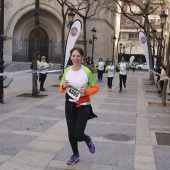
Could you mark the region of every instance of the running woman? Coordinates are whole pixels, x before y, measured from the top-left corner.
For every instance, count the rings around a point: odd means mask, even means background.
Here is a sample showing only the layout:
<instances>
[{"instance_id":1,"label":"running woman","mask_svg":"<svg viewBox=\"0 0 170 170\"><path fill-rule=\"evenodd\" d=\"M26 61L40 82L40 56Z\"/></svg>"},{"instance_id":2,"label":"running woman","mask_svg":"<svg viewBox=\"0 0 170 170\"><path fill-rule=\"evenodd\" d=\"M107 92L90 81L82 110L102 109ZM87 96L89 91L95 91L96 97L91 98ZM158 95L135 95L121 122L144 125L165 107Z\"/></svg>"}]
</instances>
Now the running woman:
<instances>
[{"instance_id":1,"label":"running woman","mask_svg":"<svg viewBox=\"0 0 170 170\"><path fill-rule=\"evenodd\" d=\"M107 81L108 90L111 91L112 87L112 83L115 71L114 72L115 68L113 65L113 62L111 61L109 61L109 64L106 68L108 83Z\"/></svg>"},{"instance_id":2,"label":"running woman","mask_svg":"<svg viewBox=\"0 0 170 170\"><path fill-rule=\"evenodd\" d=\"M127 74L127 70L129 69L129 65L126 61L125 63L125 60L123 56L121 59L121 61L118 65L118 69L120 70L119 76L120 84L119 82L120 88L119 92L123 91L122 90L122 81L124 85L124 88L126 88L126 84Z\"/></svg>"},{"instance_id":3,"label":"running woman","mask_svg":"<svg viewBox=\"0 0 170 170\"><path fill-rule=\"evenodd\" d=\"M103 74L105 70L106 65L102 58L99 58L99 62L97 64L97 68L98 78L98 82L102 82L103 76Z\"/></svg>"},{"instance_id":4,"label":"running woman","mask_svg":"<svg viewBox=\"0 0 170 170\"><path fill-rule=\"evenodd\" d=\"M73 65L65 69L59 88L59 91L62 93L66 92L65 112L68 130L68 134L70 143L73 153L71 157L67 162L68 166L74 164L78 161L80 157L78 147L78 142L85 141L88 147L90 152L93 154L95 151L95 146L92 140L92 138L84 133L88 119L91 119L98 116L93 113L90 101L90 99L89 95L95 94L99 89L99 87L91 71L80 63L83 61L83 57L84 53L82 49L78 47L74 47L70 52L71 58Z\"/></svg>"}]
</instances>

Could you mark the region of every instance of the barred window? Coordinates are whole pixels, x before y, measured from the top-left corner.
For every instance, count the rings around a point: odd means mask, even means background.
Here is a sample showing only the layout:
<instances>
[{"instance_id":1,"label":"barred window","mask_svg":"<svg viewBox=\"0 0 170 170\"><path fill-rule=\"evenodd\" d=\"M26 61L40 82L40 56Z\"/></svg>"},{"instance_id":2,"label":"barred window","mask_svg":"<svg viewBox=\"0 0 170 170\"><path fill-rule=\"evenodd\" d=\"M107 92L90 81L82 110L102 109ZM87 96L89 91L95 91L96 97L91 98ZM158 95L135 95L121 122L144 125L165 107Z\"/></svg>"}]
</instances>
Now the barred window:
<instances>
[{"instance_id":1,"label":"barred window","mask_svg":"<svg viewBox=\"0 0 170 170\"><path fill-rule=\"evenodd\" d=\"M130 27L137 26L138 26L137 23L134 22L130 20L126 20L126 26L132 26ZM135 20L138 22L139 22L139 20Z\"/></svg>"},{"instance_id":2,"label":"barred window","mask_svg":"<svg viewBox=\"0 0 170 170\"><path fill-rule=\"evenodd\" d=\"M129 33L128 38L131 39L138 39L138 33Z\"/></svg>"}]
</instances>

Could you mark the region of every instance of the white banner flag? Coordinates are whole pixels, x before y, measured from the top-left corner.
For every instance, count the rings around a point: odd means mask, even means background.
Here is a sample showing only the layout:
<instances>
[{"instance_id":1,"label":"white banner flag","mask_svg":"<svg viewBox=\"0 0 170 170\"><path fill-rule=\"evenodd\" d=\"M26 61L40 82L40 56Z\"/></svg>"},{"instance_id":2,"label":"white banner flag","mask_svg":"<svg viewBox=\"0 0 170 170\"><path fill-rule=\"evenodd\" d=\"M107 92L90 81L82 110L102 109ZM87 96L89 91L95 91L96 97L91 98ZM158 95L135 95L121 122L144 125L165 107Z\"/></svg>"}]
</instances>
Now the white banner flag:
<instances>
[{"instance_id":1,"label":"white banner flag","mask_svg":"<svg viewBox=\"0 0 170 170\"><path fill-rule=\"evenodd\" d=\"M149 67L150 70L150 66L149 55L148 46L146 38L146 36L145 36L143 31L139 31L139 40L141 44L143 50L143 54L144 53L147 64Z\"/></svg>"},{"instance_id":2,"label":"white banner flag","mask_svg":"<svg viewBox=\"0 0 170 170\"><path fill-rule=\"evenodd\" d=\"M131 65L135 58L135 56L131 56L130 59L129 65Z\"/></svg>"},{"instance_id":3,"label":"white banner flag","mask_svg":"<svg viewBox=\"0 0 170 170\"><path fill-rule=\"evenodd\" d=\"M65 54L65 59L64 70L66 67L70 56L70 52L72 48L73 48L78 37L82 28L82 25L80 20L75 20L72 25L70 29L68 34L66 47Z\"/></svg>"}]
</instances>

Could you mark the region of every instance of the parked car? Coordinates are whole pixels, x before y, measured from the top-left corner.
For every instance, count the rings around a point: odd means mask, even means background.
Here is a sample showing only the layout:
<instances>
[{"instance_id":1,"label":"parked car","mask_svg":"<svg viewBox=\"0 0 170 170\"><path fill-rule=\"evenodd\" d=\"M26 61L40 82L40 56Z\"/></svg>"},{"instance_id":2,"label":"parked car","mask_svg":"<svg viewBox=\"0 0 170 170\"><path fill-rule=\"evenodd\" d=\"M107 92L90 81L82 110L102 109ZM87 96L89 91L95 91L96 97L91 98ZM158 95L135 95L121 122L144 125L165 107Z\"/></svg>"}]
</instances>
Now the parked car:
<instances>
[{"instance_id":1,"label":"parked car","mask_svg":"<svg viewBox=\"0 0 170 170\"><path fill-rule=\"evenodd\" d=\"M141 70L149 70L149 65L146 63L142 63L144 64L140 64L136 66L136 69Z\"/></svg>"}]
</instances>

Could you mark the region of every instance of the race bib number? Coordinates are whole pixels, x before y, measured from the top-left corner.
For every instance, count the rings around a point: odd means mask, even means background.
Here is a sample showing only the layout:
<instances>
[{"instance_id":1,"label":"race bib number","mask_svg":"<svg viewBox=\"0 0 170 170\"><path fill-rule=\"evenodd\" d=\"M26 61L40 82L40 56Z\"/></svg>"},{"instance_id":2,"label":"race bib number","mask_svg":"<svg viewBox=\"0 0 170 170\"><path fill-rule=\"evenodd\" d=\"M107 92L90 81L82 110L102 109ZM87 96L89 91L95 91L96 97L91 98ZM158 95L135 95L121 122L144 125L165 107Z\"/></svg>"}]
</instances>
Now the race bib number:
<instances>
[{"instance_id":1,"label":"race bib number","mask_svg":"<svg viewBox=\"0 0 170 170\"><path fill-rule=\"evenodd\" d=\"M74 99L74 100L78 101L81 95L81 94L80 90L79 90L74 87L70 85L68 87L68 92L67 90L68 95Z\"/></svg>"}]
</instances>

